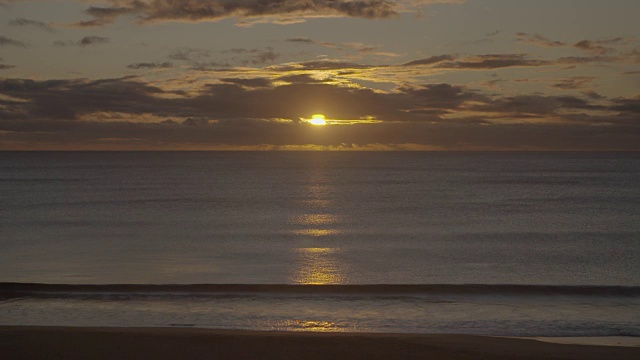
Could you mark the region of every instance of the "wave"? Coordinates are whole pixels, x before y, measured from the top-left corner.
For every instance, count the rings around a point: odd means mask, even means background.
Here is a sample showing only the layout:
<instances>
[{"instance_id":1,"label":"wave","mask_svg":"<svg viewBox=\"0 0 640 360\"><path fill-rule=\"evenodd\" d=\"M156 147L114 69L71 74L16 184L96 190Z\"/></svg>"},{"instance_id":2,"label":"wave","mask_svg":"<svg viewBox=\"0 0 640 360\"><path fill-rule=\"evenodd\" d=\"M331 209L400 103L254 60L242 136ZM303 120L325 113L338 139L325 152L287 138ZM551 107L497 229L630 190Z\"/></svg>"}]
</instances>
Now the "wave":
<instances>
[{"instance_id":1,"label":"wave","mask_svg":"<svg viewBox=\"0 0 640 360\"><path fill-rule=\"evenodd\" d=\"M0 298L73 296L73 294L139 294L212 295L263 295L267 294L316 295L367 295L380 296L461 295L494 295L517 296L589 296L640 297L640 286L576 286L554 285L504 285L482 284L386 284L364 285L305 285L269 284L192 284L188 285L172 284L161 285L153 284L107 284L103 285L87 284L83 285L67 284L12 283L0 283Z\"/></svg>"}]
</instances>

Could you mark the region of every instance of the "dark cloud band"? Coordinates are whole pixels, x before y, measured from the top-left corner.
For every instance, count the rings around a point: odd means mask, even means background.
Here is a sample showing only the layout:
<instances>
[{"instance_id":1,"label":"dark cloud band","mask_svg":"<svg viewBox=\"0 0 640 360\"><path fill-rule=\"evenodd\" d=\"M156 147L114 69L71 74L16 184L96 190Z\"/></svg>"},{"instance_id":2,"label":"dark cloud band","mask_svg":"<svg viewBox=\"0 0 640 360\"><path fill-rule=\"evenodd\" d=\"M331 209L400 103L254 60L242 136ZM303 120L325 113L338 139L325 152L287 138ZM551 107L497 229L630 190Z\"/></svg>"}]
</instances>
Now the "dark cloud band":
<instances>
[{"instance_id":1,"label":"dark cloud band","mask_svg":"<svg viewBox=\"0 0 640 360\"><path fill-rule=\"evenodd\" d=\"M8 46L23 47L23 48L27 47L27 44L21 41L16 40L5 36L0 36L0 46Z\"/></svg>"},{"instance_id":2,"label":"dark cloud band","mask_svg":"<svg viewBox=\"0 0 640 360\"><path fill-rule=\"evenodd\" d=\"M215 21L220 19L234 17L239 19L270 18L286 22L287 18L299 18L325 16L332 16L353 17L371 19L384 19L398 16L395 2L380 0L248 0L242 1L230 0L112 0L113 6L109 7L91 7L86 11L94 19L75 24L82 27L102 26L111 23L121 16L126 15L136 15L141 22L174 21Z\"/></svg>"},{"instance_id":3,"label":"dark cloud band","mask_svg":"<svg viewBox=\"0 0 640 360\"><path fill-rule=\"evenodd\" d=\"M585 150L611 149L640 150L640 124L637 119L640 112L640 100L633 98L618 98L529 95L508 96L488 95L463 86L447 84L427 84L420 86L402 86L386 93L363 88L340 87L308 77L289 74L277 79L237 77L226 77L217 82L206 84L197 92L189 93L161 88L131 77L90 81L81 79L40 81L23 79L0 80L0 93L6 99L0 106L0 135L6 144L21 141L35 145L68 143L86 147L101 139L143 139L151 144L215 146L221 145L248 146L264 145L279 146L313 144L325 146L338 146L343 143L364 145L369 144L421 144L447 149L530 149ZM320 135L299 119L318 108L338 119L359 119L369 117L380 120L374 124L359 124L327 127ZM156 120L144 121L145 116Z\"/></svg>"}]
</instances>

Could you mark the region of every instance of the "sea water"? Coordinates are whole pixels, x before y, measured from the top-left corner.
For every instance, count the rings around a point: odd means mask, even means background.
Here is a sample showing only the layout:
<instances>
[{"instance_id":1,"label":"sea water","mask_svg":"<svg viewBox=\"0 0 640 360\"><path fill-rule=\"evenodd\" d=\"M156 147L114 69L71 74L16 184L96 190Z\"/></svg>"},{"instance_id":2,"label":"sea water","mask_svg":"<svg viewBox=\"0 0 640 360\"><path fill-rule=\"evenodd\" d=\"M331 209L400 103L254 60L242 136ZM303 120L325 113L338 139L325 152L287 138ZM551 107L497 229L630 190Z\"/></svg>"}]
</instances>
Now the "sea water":
<instances>
[{"instance_id":1,"label":"sea water","mask_svg":"<svg viewBox=\"0 0 640 360\"><path fill-rule=\"evenodd\" d=\"M511 284L533 287L533 292L428 292L394 295L390 293L286 294L258 291L232 296L226 293L150 292L146 289L114 295L103 291L80 292L54 289L48 297L36 292L6 296L0 306L0 324L100 325L113 326L187 326L254 329L408 332L459 332L526 336L565 336L640 335L640 186L640 153L541 153L281 152L5 152L0 153L0 281L18 283L85 284L338 284L449 284L457 286ZM577 294L567 290L578 286L597 290ZM630 290L626 293L600 291L602 287ZM538 291L548 285L557 286L558 293Z\"/></svg>"}]
</instances>

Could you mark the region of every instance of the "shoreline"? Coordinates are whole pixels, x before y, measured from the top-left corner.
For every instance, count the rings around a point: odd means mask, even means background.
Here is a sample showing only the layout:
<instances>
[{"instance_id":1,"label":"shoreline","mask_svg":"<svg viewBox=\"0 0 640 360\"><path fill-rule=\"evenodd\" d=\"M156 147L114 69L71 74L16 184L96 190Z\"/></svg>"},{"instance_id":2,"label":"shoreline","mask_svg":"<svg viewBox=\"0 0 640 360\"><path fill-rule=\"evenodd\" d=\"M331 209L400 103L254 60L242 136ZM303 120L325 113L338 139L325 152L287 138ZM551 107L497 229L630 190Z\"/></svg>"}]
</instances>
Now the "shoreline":
<instances>
[{"instance_id":1,"label":"shoreline","mask_svg":"<svg viewBox=\"0 0 640 360\"><path fill-rule=\"evenodd\" d=\"M549 359L584 360L613 358L623 360L640 358L640 347L565 344L547 342L547 338L521 338L447 334L412 334L277 332L191 328L56 327L38 326L0 326L0 353L4 354L6 359L115 359L280 359L424 359L460 360L483 359Z\"/></svg>"},{"instance_id":2,"label":"shoreline","mask_svg":"<svg viewBox=\"0 0 640 360\"><path fill-rule=\"evenodd\" d=\"M630 347L640 347L640 337L628 336L596 336L592 337L586 336L579 337L571 336L565 336L545 337L536 336L534 337L513 337L515 338L528 339L551 343L576 345L593 346L607 346Z\"/></svg>"}]
</instances>

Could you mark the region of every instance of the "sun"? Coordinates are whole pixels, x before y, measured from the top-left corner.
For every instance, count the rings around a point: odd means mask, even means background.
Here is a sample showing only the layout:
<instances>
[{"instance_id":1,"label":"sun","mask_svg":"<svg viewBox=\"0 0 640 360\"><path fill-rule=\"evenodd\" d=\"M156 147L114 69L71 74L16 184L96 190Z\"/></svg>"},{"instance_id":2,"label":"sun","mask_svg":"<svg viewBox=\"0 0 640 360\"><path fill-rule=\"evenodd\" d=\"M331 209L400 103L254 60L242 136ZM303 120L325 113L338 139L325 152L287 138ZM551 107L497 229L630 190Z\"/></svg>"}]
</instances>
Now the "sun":
<instances>
[{"instance_id":1,"label":"sun","mask_svg":"<svg viewBox=\"0 0 640 360\"><path fill-rule=\"evenodd\" d=\"M327 124L325 115L321 114L316 114L312 115L311 119L307 120L310 124L318 126L323 126Z\"/></svg>"}]
</instances>

